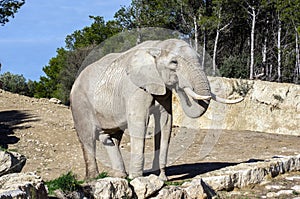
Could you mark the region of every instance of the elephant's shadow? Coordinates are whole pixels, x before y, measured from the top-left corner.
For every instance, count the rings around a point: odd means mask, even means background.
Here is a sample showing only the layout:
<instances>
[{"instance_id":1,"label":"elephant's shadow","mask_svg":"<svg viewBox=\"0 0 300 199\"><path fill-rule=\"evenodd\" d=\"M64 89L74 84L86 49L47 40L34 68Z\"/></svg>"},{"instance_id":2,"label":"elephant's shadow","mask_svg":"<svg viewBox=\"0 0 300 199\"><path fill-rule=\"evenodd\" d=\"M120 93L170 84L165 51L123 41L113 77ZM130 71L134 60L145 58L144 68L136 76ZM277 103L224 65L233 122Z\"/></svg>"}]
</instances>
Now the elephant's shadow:
<instances>
[{"instance_id":1,"label":"elephant's shadow","mask_svg":"<svg viewBox=\"0 0 300 199\"><path fill-rule=\"evenodd\" d=\"M202 174L216 170L218 170L226 167L233 166L243 163L247 163L264 161L265 160L255 159L250 159L250 160L242 162L205 162L197 163L185 164L169 166L166 169L166 175L170 177L171 181L181 180L185 180L193 178L198 175ZM144 175L148 175L151 173L147 173Z\"/></svg>"}]
</instances>

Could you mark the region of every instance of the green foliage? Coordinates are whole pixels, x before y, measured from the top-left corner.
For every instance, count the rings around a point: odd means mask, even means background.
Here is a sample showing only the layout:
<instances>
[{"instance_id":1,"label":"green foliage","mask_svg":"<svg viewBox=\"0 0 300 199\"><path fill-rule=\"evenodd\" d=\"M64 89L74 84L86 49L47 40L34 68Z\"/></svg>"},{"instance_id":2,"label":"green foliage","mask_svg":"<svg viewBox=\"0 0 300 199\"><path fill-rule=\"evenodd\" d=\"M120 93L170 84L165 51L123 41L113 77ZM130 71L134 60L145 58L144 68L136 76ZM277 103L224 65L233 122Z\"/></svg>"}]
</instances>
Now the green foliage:
<instances>
[{"instance_id":1,"label":"green foliage","mask_svg":"<svg viewBox=\"0 0 300 199\"><path fill-rule=\"evenodd\" d=\"M238 85L237 85L233 88L233 92L238 93L240 96L245 97L250 90L253 89L253 83L246 81L240 81Z\"/></svg>"},{"instance_id":2,"label":"green foliage","mask_svg":"<svg viewBox=\"0 0 300 199\"><path fill-rule=\"evenodd\" d=\"M247 56L245 55L240 56L234 55L230 56L224 60L223 64L220 69L220 72L222 76L230 77L233 78L233 77L238 78L247 79L249 72L247 68L246 69L247 63Z\"/></svg>"},{"instance_id":3,"label":"green foliage","mask_svg":"<svg viewBox=\"0 0 300 199\"><path fill-rule=\"evenodd\" d=\"M275 99L282 103L284 100L280 95L274 94L273 95L274 99Z\"/></svg>"},{"instance_id":4,"label":"green foliage","mask_svg":"<svg viewBox=\"0 0 300 199\"><path fill-rule=\"evenodd\" d=\"M46 182L44 183L47 185L50 196L51 195L55 192L54 191L59 189L66 193L78 190L83 182L77 180L75 175L74 175L71 171L66 174L64 174L56 179Z\"/></svg>"},{"instance_id":5,"label":"green foliage","mask_svg":"<svg viewBox=\"0 0 300 199\"><path fill-rule=\"evenodd\" d=\"M33 96L33 95L35 88L35 84L37 83L30 81L28 81L28 84L24 76L22 75L13 74L9 72L7 72L1 75L0 76L0 80L2 83L2 88L7 91L20 94L22 95Z\"/></svg>"},{"instance_id":6,"label":"green foliage","mask_svg":"<svg viewBox=\"0 0 300 199\"><path fill-rule=\"evenodd\" d=\"M2 147L1 145L0 147L0 151L7 151L7 149Z\"/></svg>"},{"instance_id":7,"label":"green foliage","mask_svg":"<svg viewBox=\"0 0 300 199\"><path fill-rule=\"evenodd\" d=\"M177 14L180 12L180 3L176 0L154 0L150 1L144 0L132 0L131 6L127 7L123 7L115 14L115 18L118 23L124 28L128 29L148 27L156 27L167 28L175 30L179 30L180 23L178 23L180 20L180 15Z\"/></svg>"},{"instance_id":8,"label":"green foliage","mask_svg":"<svg viewBox=\"0 0 300 199\"><path fill-rule=\"evenodd\" d=\"M108 177L109 177L108 173L104 171L105 172L102 172L95 178L96 180L101 179Z\"/></svg>"},{"instance_id":9,"label":"green foliage","mask_svg":"<svg viewBox=\"0 0 300 199\"><path fill-rule=\"evenodd\" d=\"M61 48L57 49L57 56L50 59L49 64L43 68L44 73L48 76L46 77L42 76L36 87L36 91L34 96L38 98L52 98L50 97L60 98L59 89L59 76L62 69L65 68L67 56L67 52L64 48Z\"/></svg>"},{"instance_id":10,"label":"green foliage","mask_svg":"<svg viewBox=\"0 0 300 199\"><path fill-rule=\"evenodd\" d=\"M1 0L0 3L0 24L3 25L9 21L9 17L14 17L14 15L21 6L24 5L25 1L26 0Z\"/></svg>"}]
</instances>

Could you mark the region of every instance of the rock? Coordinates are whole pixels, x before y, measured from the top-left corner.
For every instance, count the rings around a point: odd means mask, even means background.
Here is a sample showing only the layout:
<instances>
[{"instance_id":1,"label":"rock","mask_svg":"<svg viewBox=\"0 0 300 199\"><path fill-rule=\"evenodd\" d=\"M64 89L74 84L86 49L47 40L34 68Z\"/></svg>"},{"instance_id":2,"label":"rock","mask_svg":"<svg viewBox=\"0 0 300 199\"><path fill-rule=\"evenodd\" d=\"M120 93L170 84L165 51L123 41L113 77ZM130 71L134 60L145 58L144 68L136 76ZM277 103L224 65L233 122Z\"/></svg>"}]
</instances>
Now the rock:
<instances>
[{"instance_id":1,"label":"rock","mask_svg":"<svg viewBox=\"0 0 300 199\"><path fill-rule=\"evenodd\" d=\"M59 190L55 190L54 193L56 198L59 199L83 199L85 198L84 192L80 191L74 191L69 193L65 193L61 190L57 189ZM85 197L87 198L92 198L90 197Z\"/></svg>"},{"instance_id":2,"label":"rock","mask_svg":"<svg viewBox=\"0 0 300 199\"><path fill-rule=\"evenodd\" d=\"M29 198L42 199L48 198L46 189L44 185L44 183L41 178L33 173L14 173L12 174L8 174L1 177L0 178L0 198L3 199L25 199Z\"/></svg>"},{"instance_id":3,"label":"rock","mask_svg":"<svg viewBox=\"0 0 300 199\"><path fill-rule=\"evenodd\" d=\"M300 117L300 86L295 84L279 83L263 81L244 80L215 77L208 77L212 91L222 97L228 98L237 94L237 93L245 95L244 100L240 103L231 105L229 104L221 104L212 100L206 113L198 119L194 119L188 118L183 112L178 97L173 97L173 108L174 112L173 125L181 127L186 127L194 129L217 129L240 130L246 130L264 132L276 134L300 135L299 127ZM264 119L257 119L258 116Z\"/></svg>"},{"instance_id":4,"label":"rock","mask_svg":"<svg viewBox=\"0 0 300 199\"><path fill-rule=\"evenodd\" d=\"M293 194L294 190L281 190L277 192L276 195L278 197L282 195L289 195Z\"/></svg>"},{"instance_id":5,"label":"rock","mask_svg":"<svg viewBox=\"0 0 300 199\"><path fill-rule=\"evenodd\" d=\"M300 180L300 176L292 176L290 177L286 177L285 179L290 181L299 180Z\"/></svg>"},{"instance_id":6,"label":"rock","mask_svg":"<svg viewBox=\"0 0 300 199\"><path fill-rule=\"evenodd\" d=\"M277 185L267 185L264 187L268 190L273 189L277 189L277 190L285 188L283 187L285 186Z\"/></svg>"},{"instance_id":7,"label":"rock","mask_svg":"<svg viewBox=\"0 0 300 199\"><path fill-rule=\"evenodd\" d=\"M26 162L26 157L15 152L0 151L0 176L11 173L16 173L21 172L21 171L24 166Z\"/></svg>"},{"instance_id":8,"label":"rock","mask_svg":"<svg viewBox=\"0 0 300 199\"><path fill-rule=\"evenodd\" d=\"M168 186L159 191L158 195L154 197L151 197L151 199L188 199L187 192L186 194L185 190L179 187L173 186Z\"/></svg>"},{"instance_id":9,"label":"rock","mask_svg":"<svg viewBox=\"0 0 300 199\"><path fill-rule=\"evenodd\" d=\"M267 198L275 198L276 197L276 193L274 192L268 192L266 195Z\"/></svg>"},{"instance_id":10,"label":"rock","mask_svg":"<svg viewBox=\"0 0 300 199\"><path fill-rule=\"evenodd\" d=\"M300 193L300 185L295 185L292 187L290 188L297 192Z\"/></svg>"},{"instance_id":11,"label":"rock","mask_svg":"<svg viewBox=\"0 0 300 199\"><path fill-rule=\"evenodd\" d=\"M214 190L217 191L223 190L230 191L236 188L240 188L245 187L249 185L255 184L259 184L265 180L267 176L272 177L288 172L300 171L300 155L296 156L289 156L267 160L263 162L249 163L244 163L234 166L228 167L218 170L199 175L194 178L195 179L200 178Z\"/></svg>"},{"instance_id":12,"label":"rock","mask_svg":"<svg viewBox=\"0 0 300 199\"><path fill-rule=\"evenodd\" d=\"M207 194L204 192L203 183L202 179L194 179L190 182L187 182L182 185L182 187L186 187L184 189L187 194L189 198L194 199L203 199L207 198ZM215 193L213 194L209 194L212 198L215 194Z\"/></svg>"},{"instance_id":13,"label":"rock","mask_svg":"<svg viewBox=\"0 0 300 199\"><path fill-rule=\"evenodd\" d=\"M136 195L139 199L142 198L146 198L152 195L157 192L163 187L164 183L165 182L158 177L158 176L151 174L150 176L144 177L138 177L131 181L130 183L133 187Z\"/></svg>"},{"instance_id":14,"label":"rock","mask_svg":"<svg viewBox=\"0 0 300 199\"><path fill-rule=\"evenodd\" d=\"M131 188L130 188L127 180L122 178L116 178L108 177L106 178L97 180L93 186L92 184L93 190L93 194L95 198L100 199L104 199L108 198L112 199L125 198L131 198L132 196L132 192Z\"/></svg>"},{"instance_id":15,"label":"rock","mask_svg":"<svg viewBox=\"0 0 300 199\"><path fill-rule=\"evenodd\" d=\"M56 98L52 98L48 100L50 101L49 102L56 104L61 104L62 103L61 100L60 100Z\"/></svg>"}]
</instances>

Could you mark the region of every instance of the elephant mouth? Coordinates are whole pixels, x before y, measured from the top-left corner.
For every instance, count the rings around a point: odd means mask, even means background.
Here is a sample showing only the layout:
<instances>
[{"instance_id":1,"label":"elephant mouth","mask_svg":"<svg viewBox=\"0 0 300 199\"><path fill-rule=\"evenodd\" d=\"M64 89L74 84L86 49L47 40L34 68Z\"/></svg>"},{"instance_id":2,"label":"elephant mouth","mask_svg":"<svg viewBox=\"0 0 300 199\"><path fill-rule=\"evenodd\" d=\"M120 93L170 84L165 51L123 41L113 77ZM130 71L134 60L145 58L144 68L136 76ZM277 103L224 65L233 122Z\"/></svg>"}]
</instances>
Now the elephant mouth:
<instances>
[{"instance_id":1,"label":"elephant mouth","mask_svg":"<svg viewBox=\"0 0 300 199\"><path fill-rule=\"evenodd\" d=\"M197 102L199 105L208 106L209 102L212 98L212 96L210 96L200 95L196 93L190 88L189 87L181 88L177 86L176 85L175 89L179 94L183 95L183 98L181 99L185 99L185 103L190 107L192 106L193 102Z\"/></svg>"}]
</instances>

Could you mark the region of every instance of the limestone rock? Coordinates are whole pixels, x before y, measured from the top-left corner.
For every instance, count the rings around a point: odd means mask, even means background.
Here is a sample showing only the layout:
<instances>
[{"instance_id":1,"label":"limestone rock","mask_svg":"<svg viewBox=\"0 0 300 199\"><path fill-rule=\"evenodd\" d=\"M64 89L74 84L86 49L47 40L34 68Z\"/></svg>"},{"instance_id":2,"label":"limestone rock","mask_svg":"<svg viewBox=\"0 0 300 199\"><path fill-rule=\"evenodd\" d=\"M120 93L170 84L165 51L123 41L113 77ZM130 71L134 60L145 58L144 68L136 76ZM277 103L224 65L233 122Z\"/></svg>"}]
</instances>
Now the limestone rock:
<instances>
[{"instance_id":1,"label":"limestone rock","mask_svg":"<svg viewBox=\"0 0 300 199\"><path fill-rule=\"evenodd\" d=\"M95 198L100 199L104 199L108 198L112 199L125 198L131 198L132 196L132 192L131 188L130 188L127 180L126 179L118 178L107 177L107 178L97 180L93 186L93 194Z\"/></svg>"},{"instance_id":2,"label":"limestone rock","mask_svg":"<svg viewBox=\"0 0 300 199\"><path fill-rule=\"evenodd\" d=\"M184 189L187 194L188 198L193 199L203 199L207 198L207 195L204 190L203 185L202 179L194 179L190 182L187 182L182 185L182 187L186 187ZM214 194L209 194L212 196L216 195L213 193Z\"/></svg>"},{"instance_id":3,"label":"limestone rock","mask_svg":"<svg viewBox=\"0 0 300 199\"><path fill-rule=\"evenodd\" d=\"M0 198L3 199L9 198L10 199L25 199L29 198L42 199L48 198L46 189L44 185L44 183L41 178L33 173L14 173L12 174L8 174L1 177L0 178Z\"/></svg>"},{"instance_id":4,"label":"limestone rock","mask_svg":"<svg viewBox=\"0 0 300 199\"><path fill-rule=\"evenodd\" d=\"M49 102L56 104L61 104L62 103L61 100L55 98L51 98L50 100L49 98Z\"/></svg>"},{"instance_id":5,"label":"limestone rock","mask_svg":"<svg viewBox=\"0 0 300 199\"><path fill-rule=\"evenodd\" d=\"M224 104L218 103L212 100L206 113L199 118L195 119L188 118L183 112L178 99L175 94L173 100L174 120L173 125L181 127L186 127L194 129L217 129L240 130L245 130L292 135L300 135L299 127L300 117L300 86L295 84L279 83L263 81L244 80L215 77L208 77L212 91L219 96L226 98L230 98L231 96L238 97L237 94L240 94L244 96L244 100L240 103L234 104ZM258 117L263 119L257 120Z\"/></svg>"},{"instance_id":6,"label":"limestone rock","mask_svg":"<svg viewBox=\"0 0 300 199\"><path fill-rule=\"evenodd\" d=\"M15 152L0 151L0 176L11 173L16 173L21 172L21 171L24 166L26 162L26 157Z\"/></svg>"},{"instance_id":7,"label":"limestone rock","mask_svg":"<svg viewBox=\"0 0 300 199\"><path fill-rule=\"evenodd\" d=\"M189 199L189 196L188 198L187 194L184 189L181 188L176 186L168 186L159 191L158 195L154 197L151 197L151 199Z\"/></svg>"},{"instance_id":8,"label":"limestone rock","mask_svg":"<svg viewBox=\"0 0 300 199\"><path fill-rule=\"evenodd\" d=\"M229 191L235 188L241 188L253 184L258 184L264 181L267 176L274 177L280 174L288 172L299 171L300 169L300 155L296 156L290 156L278 158L267 160L263 162L251 163L244 163L234 166L228 167L218 170L206 173L195 177L195 179L200 178L214 190L218 191L225 190Z\"/></svg>"},{"instance_id":9,"label":"limestone rock","mask_svg":"<svg viewBox=\"0 0 300 199\"><path fill-rule=\"evenodd\" d=\"M163 187L164 183L165 182L158 177L158 176L151 174L150 176L144 177L138 177L131 181L130 183L133 187L136 195L139 199L142 198L146 198L152 195L157 192Z\"/></svg>"},{"instance_id":10,"label":"limestone rock","mask_svg":"<svg viewBox=\"0 0 300 199\"><path fill-rule=\"evenodd\" d=\"M292 187L290 188L297 192L299 193L300 191L300 185L295 185Z\"/></svg>"}]
</instances>

